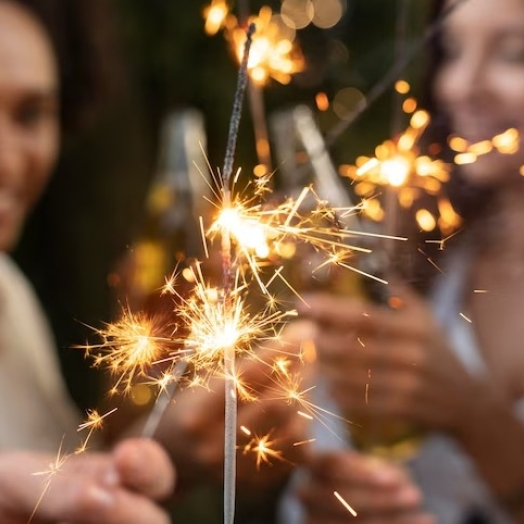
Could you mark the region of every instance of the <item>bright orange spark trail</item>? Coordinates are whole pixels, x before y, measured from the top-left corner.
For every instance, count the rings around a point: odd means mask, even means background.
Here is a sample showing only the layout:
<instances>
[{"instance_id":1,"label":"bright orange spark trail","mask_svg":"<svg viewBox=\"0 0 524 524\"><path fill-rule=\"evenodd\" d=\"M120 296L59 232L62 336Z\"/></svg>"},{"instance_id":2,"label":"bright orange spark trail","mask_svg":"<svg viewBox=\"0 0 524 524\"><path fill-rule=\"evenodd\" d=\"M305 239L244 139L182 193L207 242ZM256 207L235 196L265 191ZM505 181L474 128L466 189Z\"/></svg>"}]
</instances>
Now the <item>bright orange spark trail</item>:
<instances>
[{"instance_id":1,"label":"bright orange spark trail","mask_svg":"<svg viewBox=\"0 0 524 524\"><path fill-rule=\"evenodd\" d=\"M339 491L334 491L334 495L344 507L346 509L350 512L353 517L357 517L357 513L349 504L338 492Z\"/></svg>"}]
</instances>

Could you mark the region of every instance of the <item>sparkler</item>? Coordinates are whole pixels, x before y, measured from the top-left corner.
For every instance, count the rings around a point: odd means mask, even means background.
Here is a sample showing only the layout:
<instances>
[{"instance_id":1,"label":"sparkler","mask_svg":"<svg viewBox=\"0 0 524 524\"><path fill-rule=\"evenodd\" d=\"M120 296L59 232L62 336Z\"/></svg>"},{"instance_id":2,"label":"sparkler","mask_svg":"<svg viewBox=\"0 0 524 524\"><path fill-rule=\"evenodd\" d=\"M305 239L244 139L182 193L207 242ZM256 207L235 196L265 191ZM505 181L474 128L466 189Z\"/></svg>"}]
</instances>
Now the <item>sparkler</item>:
<instances>
[{"instance_id":1,"label":"sparkler","mask_svg":"<svg viewBox=\"0 0 524 524\"><path fill-rule=\"evenodd\" d=\"M231 292L234 281L231 253L231 239L227 231L222 231L221 240L221 247L223 278L223 310L229 318L225 325L227 336L224 341L224 345L225 397L224 474L224 524L233 524L235 511L236 460L237 393L235 375L235 340L230 335L231 321L238 318L238 310L230 316L235 310L232 306L232 296ZM227 147L222 175L222 188L225 210L229 207L231 200L230 186L237 137L243 99L247 82L247 72L252 35L256 26L251 25L247 33L242 63L239 71L237 89L232 113Z\"/></svg>"},{"instance_id":2,"label":"sparkler","mask_svg":"<svg viewBox=\"0 0 524 524\"><path fill-rule=\"evenodd\" d=\"M409 208L421 194L438 195L437 202L439 216L438 221L428 209L419 209L415 217L420 228L425 231L432 231L438 225L445 236L451 234L461 226L461 219L454 209L448 198L442 194L443 184L449 180L451 166L438 159L432 159L426 155L421 155L418 142L430 122L429 113L417 110L411 118L410 125L397 141L387 140L376 148L374 157L359 156L355 165L340 165L340 174L353 180L356 194L366 199L363 209L364 214L376 221L381 221L385 214L375 195L377 187L396 188L399 202L402 207ZM449 137L450 148L457 152L453 162L459 165L472 163L494 150L504 154L513 154L519 149L520 137L516 129L511 128L491 139L471 144L458 136Z\"/></svg>"},{"instance_id":3,"label":"sparkler","mask_svg":"<svg viewBox=\"0 0 524 524\"><path fill-rule=\"evenodd\" d=\"M258 85L265 85L270 77L283 84L288 84L293 74L302 71L305 65L303 56L298 46L294 43L295 31L291 29L273 16L272 10L265 5L259 12L258 16L253 16L248 19L247 24L255 24L257 31L253 38L252 48L247 66L250 78ZM243 54L243 50L246 39L245 31L240 24L226 29L226 37L230 43L238 60L241 61Z\"/></svg>"}]
</instances>

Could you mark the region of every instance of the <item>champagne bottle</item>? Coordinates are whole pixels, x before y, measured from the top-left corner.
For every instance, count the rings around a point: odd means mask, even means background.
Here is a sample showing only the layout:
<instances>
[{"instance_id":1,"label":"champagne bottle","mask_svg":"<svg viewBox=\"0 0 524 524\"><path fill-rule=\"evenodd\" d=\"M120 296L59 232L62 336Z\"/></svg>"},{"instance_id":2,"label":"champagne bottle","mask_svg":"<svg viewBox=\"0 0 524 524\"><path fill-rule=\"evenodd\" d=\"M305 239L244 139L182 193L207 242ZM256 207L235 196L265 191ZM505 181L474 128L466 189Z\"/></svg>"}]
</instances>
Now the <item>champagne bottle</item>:
<instances>
[{"instance_id":1,"label":"champagne bottle","mask_svg":"<svg viewBox=\"0 0 524 524\"><path fill-rule=\"evenodd\" d=\"M331 161L327 148L310 109L304 106L300 106L275 114L272 119L272 128L275 139L275 148L282 168L284 189L287 194L299 193L303 187L312 184L319 198L328 201L333 208L349 208L354 207L349 194ZM366 413L357 415L344 413L349 423L347 427L353 446L371 454L392 459L406 459L416 453L423 436L418 428L397 420L384 420ZM339 295L364 297L371 300L384 302L388 294L383 284L377 284L370 278L361 278L355 273L339 267L332 267L323 274L316 274L315 279L311 279L311 268L315 265L307 255L297 262L307 266L305 271L293 271L294 275L302 275L301 280L297 284L298 291L313 287L323 289ZM384 241L364 236L360 237L356 236L352 241L361 247L372 248L372 253L363 255L353 261L353 265L358 269L368 274L379 276L385 272L385 268L390 264L391 249ZM355 214L345 214L339 221L342 228L369 233L376 233ZM297 164L297 158L307 158L306 163ZM308 256L319 256L315 251ZM305 275L309 269L309 276Z\"/></svg>"},{"instance_id":2,"label":"champagne bottle","mask_svg":"<svg viewBox=\"0 0 524 524\"><path fill-rule=\"evenodd\" d=\"M206 197L209 193L209 187L203 172L199 170L198 165L204 165L206 140L203 117L199 112L193 109L186 109L168 114L162 125L157 169L150 186L146 201L145 219L142 231L133 248L134 261L128 300L140 306L163 286L166 278L170 277L175 267L188 258L202 256L202 243L198 220L206 211Z\"/></svg>"}]
</instances>

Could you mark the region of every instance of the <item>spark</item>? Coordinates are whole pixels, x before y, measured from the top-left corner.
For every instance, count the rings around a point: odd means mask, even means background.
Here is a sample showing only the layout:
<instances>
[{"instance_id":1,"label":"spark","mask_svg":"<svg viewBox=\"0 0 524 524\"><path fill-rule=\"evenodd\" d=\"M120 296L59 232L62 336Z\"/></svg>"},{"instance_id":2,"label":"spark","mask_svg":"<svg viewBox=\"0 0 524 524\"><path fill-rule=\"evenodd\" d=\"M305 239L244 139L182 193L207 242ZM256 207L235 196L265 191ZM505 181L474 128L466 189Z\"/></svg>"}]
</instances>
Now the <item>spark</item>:
<instances>
[{"instance_id":1,"label":"spark","mask_svg":"<svg viewBox=\"0 0 524 524\"><path fill-rule=\"evenodd\" d=\"M250 435L252 434L250 430L244 426L241 426L240 429L242 432L248 436L252 436Z\"/></svg>"},{"instance_id":2,"label":"spark","mask_svg":"<svg viewBox=\"0 0 524 524\"><path fill-rule=\"evenodd\" d=\"M84 452L87 448L87 445L94 431L102 428L105 418L115 412L119 408L115 408L101 416L96 410L88 410L87 415L87 421L79 425L77 431L79 432L84 430L89 429L87 436L82 444L75 452L77 454Z\"/></svg>"},{"instance_id":3,"label":"spark","mask_svg":"<svg viewBox=\"0 0 524 524\"><path fill-rule=\"evenodd\" d=\"M458 234L461 230L458 230L446 237L447 238L436 240L426 240L427 245L428 244L437 244L438 246L438 250L441 251L445 249L445 245L446 245L448 241Z\"/></svg>"},{"instance_id":4,"label":"spark","mask_svg":"<svg viewBox=\"0 0 524 524\"><path fill-rule=\"evenodd\" d=\"M442 274L444 274L443 270L438 265L432 258L425 253L422 249L418 248L417 247L417 251L425 257L428 263L432 266L439 272ZM440 241L436 241L435 243L440 243ZM439 251L443 248L439 247ZM444 244L440 244L441 246Z\"/></svg>"},{"instance_id":5,"label":"spark","mask_svg":"<svg viewBox=\"0 0 524 524\"><path fill-rule=\"evenodd\" d=\"M159 336L166 331L166 325L158 318L150 318L143 314L136 314L124 309L121 319L114 323L108 323L104 329L93 329L101 340L99 344L77 346L85 350L86 355L92 358L94 366L107 368L111 374L118 377L110 393L115 394L119 392L129 393L136 377L149 377L152 364L166 354L173 343L173 339L168 336Z\"/></svg>"},{"instance_id":6,"label":"spark","mask_svg":"<svg viewBox=\"0 0 524 524\"><path fill-rule=\"evenodd\" d=\"M339 491L334 491L333 493L334 495L344 507L353 517L357 517L357 513L349 504L338 492Z\"/></svg>"},{"instance_id":7,"label":"spark","mask_svg":"<svg viewBox=\"0 0 524 524\"><path fill-rule=\"evenodd\" d=\"M356 252L369 254L371 250L348 242L360 236L380 236L342 228L337 218L360 212L361 207L333 208L318 197L311 186L304 187L297 198L289 198L279 204L265 204L262 197L269 183L269 178L257 186L252 196L246 197L242 194L234 193L230 204L224 203L220 191L214 190L218 199L216 217L206 232L211 241L218 235L229 235L233 242L237 253L236 263L241 270L246 267L265 294L269 294L268 285L277 277L295 294L299 296L281 273L276 271L268 283L264 283L261 275L262 269L279 260L284 260L295 255L298 243L308 245L318 252L325 254L325 262L354 271L360 272L345 261L352 258ZM398 240L406 240L400 237L393 237ZM316 269L323 267L323 262Z\"/></svg>"},{"instance_id":8,"label":"spark","mask_svg":"<svg viewBox=\"0 0 524 524\"><path fill-rule=\"evenodd\" d=\"M223 290L206 284L200 265L196 263L189 268L195 284L190 296L184 297L171 287L169 292L174 293L177 299L177 314L180 324L180 330L185 332L184 342L185 348L195 348L185 356L196 370L220 369L222 359L227 348L234 348L237 354L252 353L254 344L266 340L272 340L278 337L278 326L283 324L286 319L296 316L296 310L274 310L273 304L259 312L252 314L247 306L243 286L234 285L230 292L230 300L226 303L223 299ZM240 377L236 376L237 387L241 387ZM179 351L174 358L181 358Z\"/></svg>"},{"instance_id":9,"label":"spark","mask_svg":"<svg viewBox=\"0 0 524 524\"><path fill-rule=\"evenodd\" d=\"M298 409L297 414L300 416L309 420L313 420L313 417L310 415L303 412L299 410Z\"/></svg>"},{"instance_id":10,"label":"spark","mask_svg":"<svg viewBox=\"0 0 524 524\"><path fill-rule=\"evenodd\" d=\"M276 459L283 462L287 462L282 455L282 451L276 450L271 447L276 443L276 439L271 440L271 433L268 434L262 437L253 437L244 447L243 452L244 454L255 453L256 457L256 466L258 470L262 464L271 464L271 459Z\"/></svg>"},{"instance_id":11,"label":"spark","mask_svg":"<svg viewBox=\"0 0 524 524\"><path fill-rule=\"evenodd\" d=\"M352 422L312 402L310 398L312 392L316 386L302 386L305 379L300 372L287 375L278 375L274 377L275 383L275 389L277 396L272 400L279 400L284 401L291 406L296 405L298 409L296 410L297 415L308 420L316 420L323 425L330 431L332 431L328 423L329 418L336 418L348 424L352 424Z\"/></svg>"},{"instance_id":12,"label":"spark","mask_svg":"<svg viewBox=\"0 0 524 524\"><path fill-rule=\"evenodd\" d=\"M62 438L55 460L49 464L49 469L43 471L32 473L36 476L46 476L43 489L28 520L28 524L32 521L44 497L47 493L50 487L52 481L55 476L58 475L66 461L72 455L66 454L62 454L63 439Z\"/></svg>"},{"instance_id":13,"label":"spark","mask_svg":"<svg viewBox=\"0 0 524 524\"><path fill-rule=\"evenodd\" d=\"M460 316L469 323L472 323L472 320L467 316L463 313L461 311Z\"/></svg>"}]
</instances>

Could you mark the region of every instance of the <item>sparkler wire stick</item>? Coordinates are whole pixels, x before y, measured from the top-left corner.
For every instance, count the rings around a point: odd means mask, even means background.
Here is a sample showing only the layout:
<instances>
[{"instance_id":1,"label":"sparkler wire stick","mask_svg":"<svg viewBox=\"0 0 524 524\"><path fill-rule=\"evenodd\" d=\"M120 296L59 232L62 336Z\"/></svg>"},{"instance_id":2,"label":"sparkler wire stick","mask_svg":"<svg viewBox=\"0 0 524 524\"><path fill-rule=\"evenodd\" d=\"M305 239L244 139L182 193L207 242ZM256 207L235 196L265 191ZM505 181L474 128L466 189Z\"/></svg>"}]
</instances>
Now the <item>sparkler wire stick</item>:
<instances>
[{"instance_id":1,"label":"sparkler wire stick","mask_svg":"<svg viewBox=\"0 0 524 524\"><path fill-rule=\"evenodd\" d=\"M236 463L236 447L237 437L236 433L237 419L237 397L235 373L235 345L227 345L224 351L225 391L224 473L224 524L233 524L235 512ZM248 79L247 65L255 26L251 24L248 29L242 62L238 75L238 79L231 118L227 146L222 175L222 184L224 207L227 208L231 203L231 189L230 185L243 100ZM222 230L221 247L223 278L223 304L225 315L231 308L231 289L234 283L234 273L232 265L230 232Z\"/></svg>"}]
</instances>

